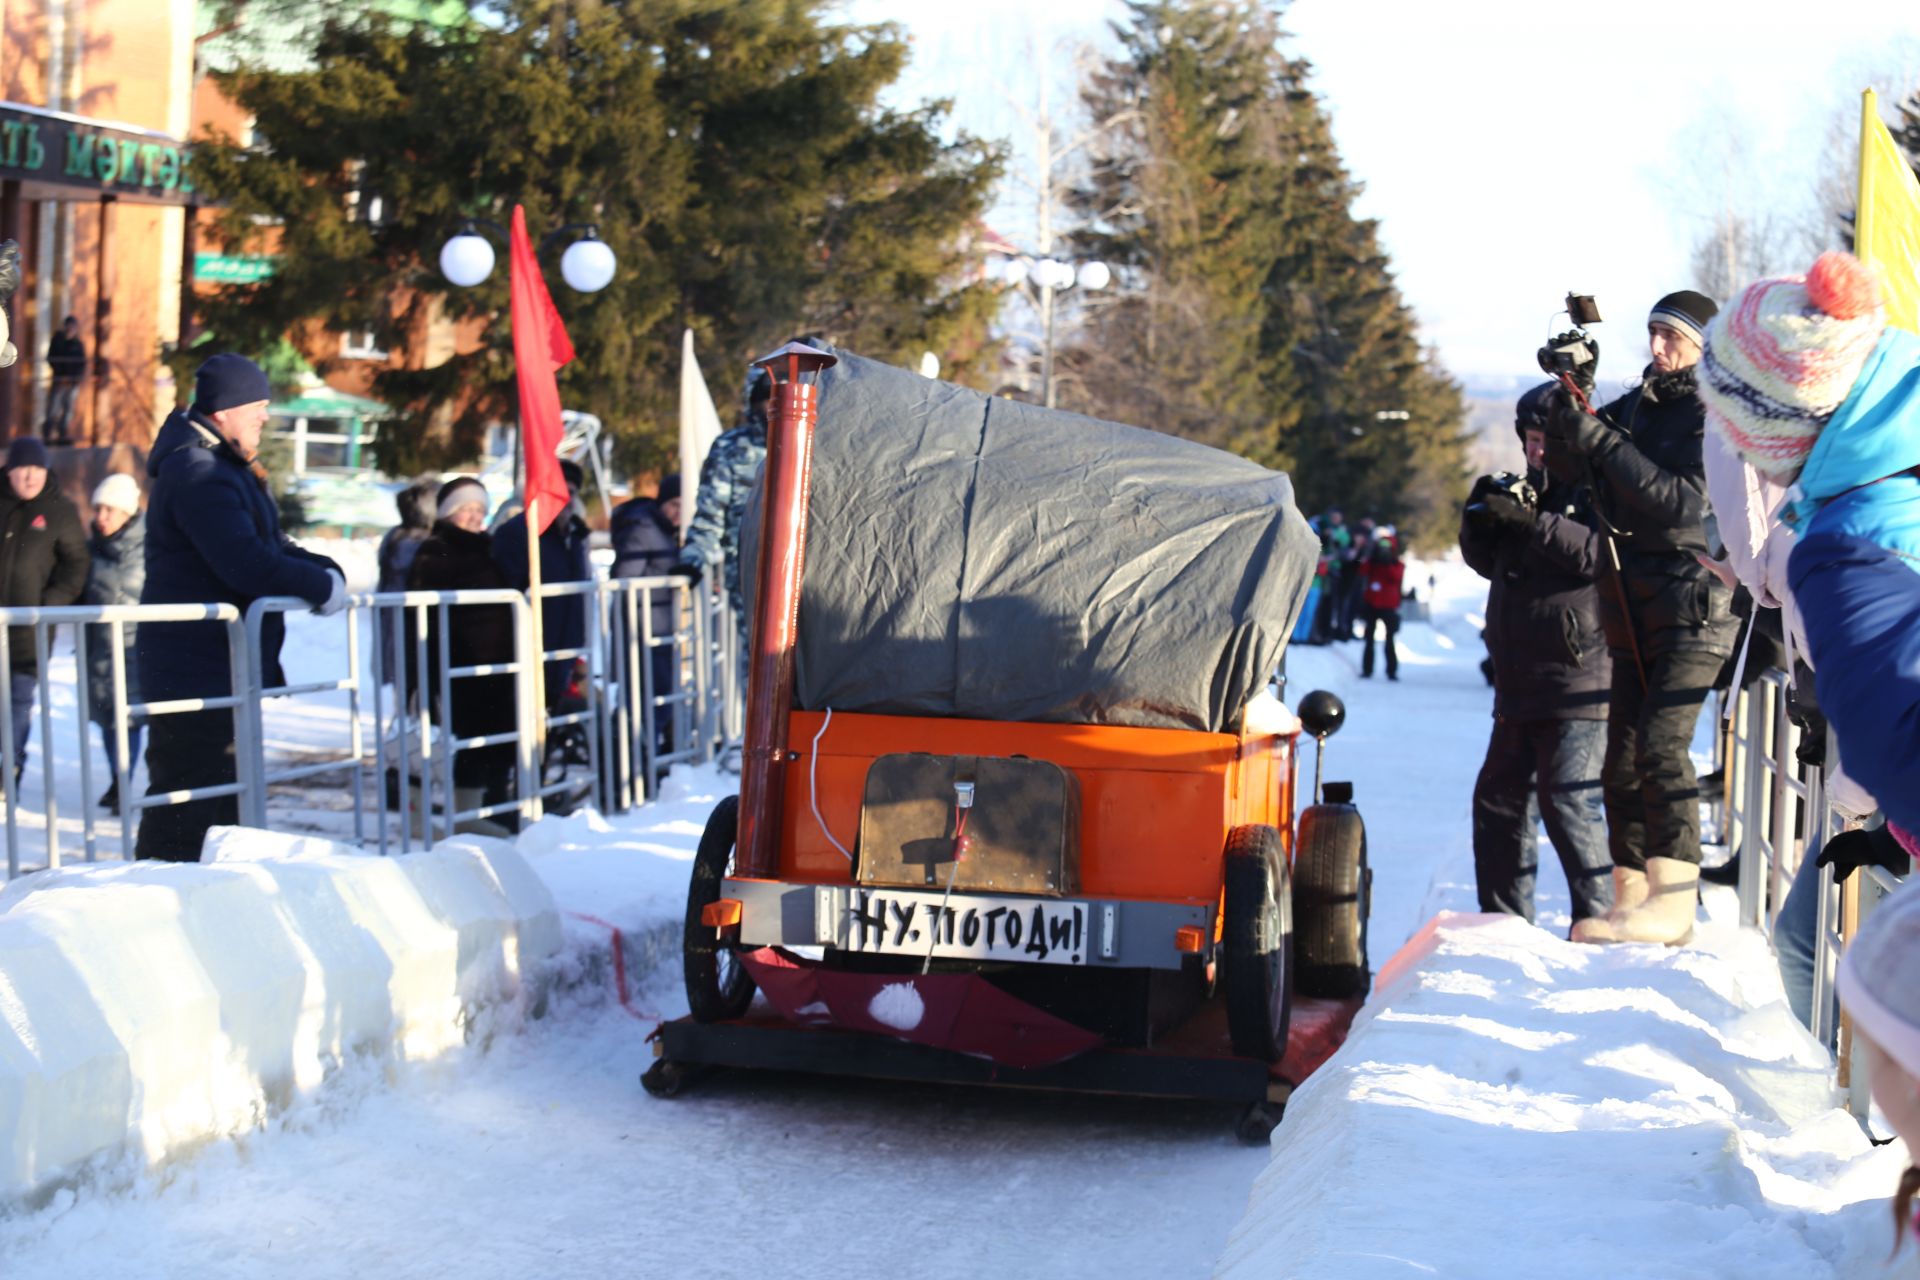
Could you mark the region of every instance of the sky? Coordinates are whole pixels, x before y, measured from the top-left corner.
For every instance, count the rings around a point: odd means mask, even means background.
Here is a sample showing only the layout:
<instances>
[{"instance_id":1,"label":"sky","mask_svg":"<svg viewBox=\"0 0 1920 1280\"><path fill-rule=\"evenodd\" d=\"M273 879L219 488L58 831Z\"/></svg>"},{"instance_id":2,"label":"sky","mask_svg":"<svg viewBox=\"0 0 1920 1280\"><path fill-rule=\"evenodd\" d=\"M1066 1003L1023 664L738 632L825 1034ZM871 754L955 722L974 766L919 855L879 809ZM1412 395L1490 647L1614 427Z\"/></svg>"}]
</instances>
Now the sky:
<instances>
[{"instance_id":1,"label":"sky","mask_svg":"<svg viewBox=\"0 0 1920 1280\"><path fill-rule=\"evenodd\" d=\"M1644 316L1661 294L1691 285L1690 252L1722 202L1755 213L1799 210L1821 166L1852 165L1845 123L1858 120L1858 91L1872 79L1920 87L1920 9L1890 0L1824 0L1818 7L1761 0L1611 0L1607 5L1552 5L1533 0L1295 0L1282 14L1296 53L1308 58L1349 171L1365 186L1356 211L1378 221L1404 294L1447 368L1474 383L1526 377L1567 291L1594 293L1608 322L1599 326L1603 385L1635 376L1647 358ZM1119 0L980 0L958 7L892 0L851 0L849 17L900 21L912 34L916 56L895 101L952 97L955 126L1026 146L1019 106L1030 112L1046 78L1056 110L1071 104L1074 46L1108 40L1108 21L1125 16ZM1020 244L1034 241L1031 198L1010 186L991 222Z\"/></svg>"}]
</instances>

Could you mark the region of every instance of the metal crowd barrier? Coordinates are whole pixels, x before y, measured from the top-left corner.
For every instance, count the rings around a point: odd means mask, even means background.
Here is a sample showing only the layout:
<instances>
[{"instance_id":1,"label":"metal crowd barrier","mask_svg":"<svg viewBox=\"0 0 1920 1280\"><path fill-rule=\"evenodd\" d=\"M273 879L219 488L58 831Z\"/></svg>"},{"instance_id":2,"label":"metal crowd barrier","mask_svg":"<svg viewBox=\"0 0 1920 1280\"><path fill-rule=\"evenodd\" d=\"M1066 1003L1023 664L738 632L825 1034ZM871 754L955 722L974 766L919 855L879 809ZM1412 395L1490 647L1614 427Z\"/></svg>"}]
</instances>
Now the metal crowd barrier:
<instances>
[{"instance_id":1,"label":"metal crowd barrier","mask_svg":"<svg viewBox=\"0 0 1920 1280\"><path fill-rule=\"evenodd\" d=\"M1825 770L1808 767L1797 759L1803 733L1787 714L1788 677L1773 669L1735 693L1726 747L1725 833L1729 846L1739 857L1739 923L1760 929L1771 939L1783 903L1803 860L1814 856L1850 822L1828 800ZM1825 873L1818 877L1811 1032L1838 1055L1838 1082L1855 1114L1865 1120L1868 1104L1865 1089L1851 1089L1857 1048L1843 1017L1838 1017L1834 985L1840 956L1870 911L1907 879L1870 866L1836 886ZM1826 758L1834 759L1834 745L1829 738Z\"/></svg>"},{"instance_id":2,"label":"metal crowd barrier","mask_svg":"<svg viewBox=\"0 0 1920 1280\"><path fill-rule=\"evenodd\" d=\"M248 797L259 790L255 703L242 683L253 653L238 610L227 604L187 605L0 607L0 668L11 678L11 627L31 627L37 667L37 708L40 718L41 771L47 869L62 863L58 798L55 780L54 684L51 677L54 629L71 624L77 688L76 730L81 791L81 838L85 861L97 861L100 849L93 793L87 623L109 626L113 693L112 722L118 766L114 781L119 800L122 858L132 857L136 814L146 809L230 795L240 796L243 813ZM236 782L142 797L133 794L130 778L136 764L129 756L129 727L164 715L230 709L235 717ZM231 673L228 695L129 704L124 628L209 621L224 625ZM13 702L10 678L0 681L0 792L4 792L7 878L21 873L20 802L12 729Z\"/></svg>"},{"instance_id":3,"label":"metal crowd barrier","mask_svg":"<svg viewBox=\"0 0 1920 1280\"><path fill-rule=\"evenodd\" d=\"M41 749L47 753L55 738L52 675L53 633L59 625L98 622L113 627L116 695L113 716L121 807L120 856L130 858L139 810L188 800L235 794L243 823L267 826L270 788L342 774L351 801L353 841L402 853L474 823L531 821L553 797L576 788L564 775L548 779L541 746L572 728L585 740L591 792L601 812L617 813L652 798L670 767L722 759L739 740L743 717L737 628L723 596L678 577L550 584L540 590L541 601L578 598L585 620L585 641L576 647L550 647L531 661L532 611L525 593L506 589L355 595L335 619L312 620L308 602L287 597L259 600L242 617L232 606L80 606L58 609L0 609L0 623L35 628ZM127 749L129 726L159 714L230 708L235 715L236 783L157 796L135 796ZM234 682L225 697L128 705L122 626L207 620L225 623ZM272 614L302 614L305 627L343 627L344 669L292 672L287 683L267 685L263 626ZM267 737L266 704L273 699L329 697L345 702L338 745L286 763ZM448 657L461 606L505 606L513 611L513 653L509 661L453 668ZM455 737L450 722L458 683L486 676L514 677L514 728L490 735ZM455 753L508 742L516 752L511 794L480 799L455 786ZM73 628L81 787L90 798L93 786L84 627ZM21 798L16 792L11 732L1 744L9 879L22 871ZM585 663L582 704L547 708L544 673L547 664ZM58 796L42 769L48 866L61 864ZM91 799L82 805L81 836L88 861L101 855ZM11 687L0 681L0 724L11 724ZM674 625L656 630L653 606L664 598ZM0 666L7 666L8 636L0 625Z\"/></svg>"}]
</instances>

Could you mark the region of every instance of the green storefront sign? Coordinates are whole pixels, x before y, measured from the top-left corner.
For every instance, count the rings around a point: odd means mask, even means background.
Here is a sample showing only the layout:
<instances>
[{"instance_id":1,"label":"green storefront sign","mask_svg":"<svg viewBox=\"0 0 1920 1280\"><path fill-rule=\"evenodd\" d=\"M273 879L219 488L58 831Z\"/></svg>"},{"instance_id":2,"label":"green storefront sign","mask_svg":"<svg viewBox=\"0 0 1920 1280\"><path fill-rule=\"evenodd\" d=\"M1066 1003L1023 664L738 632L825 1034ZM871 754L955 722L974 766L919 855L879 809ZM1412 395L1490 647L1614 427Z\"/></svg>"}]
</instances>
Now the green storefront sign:
<instances>
[{"instance_id":1,"label":"green storefront sign","mask_svg":"<svg viewBox=\"0 0 1920 1280\"><path fill-rule=\"evenodd\" d=\"M199 202L190 173L190 148L183 142L161 134L121 128L55 112L46 112L13 104L0 104L0 178L84 191L140 201L186 205Z\"/></svg>"},{"instance_id":2,"label":"green storefront sign","mask_svg":"<svg viewBox=\"0 0 1920 1280\"><path fill-rule=\"evenodd\" d=\"M273 275L275 270L275 258L266 256L237 256L207 253L200 253L195 256L194 278L202 282L226 284L247 284L256 283Z\"/></svg>"}]
</instances>

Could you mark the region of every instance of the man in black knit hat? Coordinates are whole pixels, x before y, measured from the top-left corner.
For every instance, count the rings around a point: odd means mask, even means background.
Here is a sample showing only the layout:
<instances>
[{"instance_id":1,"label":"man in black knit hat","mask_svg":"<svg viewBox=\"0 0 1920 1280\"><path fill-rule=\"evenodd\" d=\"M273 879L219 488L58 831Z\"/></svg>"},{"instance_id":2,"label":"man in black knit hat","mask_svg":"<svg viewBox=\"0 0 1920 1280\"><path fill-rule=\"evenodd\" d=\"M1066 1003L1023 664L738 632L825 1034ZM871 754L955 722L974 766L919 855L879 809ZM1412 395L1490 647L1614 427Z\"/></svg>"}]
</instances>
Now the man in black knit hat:
<instances>
[{"instance_id":1,"label":"man in black knit hat","mask_svg":"<svg viewBox=\"0 0 1920 1280\"><path fill-rule=\"evenodd\" d=\"M1695 558L1709 552L1702 450L1704 415L1694 387L1704 330L1718 309L1711 299L1690 290L1661 297L1648 316L1652 360L1638 385L1594 414L1581 410L1563 391L1548 421L1547 466L1563 480L1591 485L1598 516L1617 562L1600 592L1603 625L1614 658L1604 782L1610 854L1614 865L1615 907L1608 915L1577 923L1572 937L1579 941L1683 942L1694 922L1700 858L1699 789L1688 750L1701 709L1737 634L1729 590Z\"/></svg>"},{"instance_id":2,"label":"man in black knit hat","mask_svg":"<svg viewBox=\"0 0 1920 1280\"><path fill-rule=\"evenodd\" d=\"M243 614L258 597L295 596L327 615L346 607L345 577L335 562L298 547L281 531L275 501L256 457L271 395L267 377L257 364L235 353L212 355L196 373L194 402L169 416L148 455L149 503L143 604L230 602ZM232 682L224 623L204 622L141 624L135 642L143 697L152 702L229 696ZM222 709L168 713L150 720L148 796L234 784L236 774L234 711ZM195 862L208 827L238 822L237 797L227 794L143 810L135 857ZM261 626L261 669L267 686L286 683L278 658L285 631L284 615L270 612Z\"/></svg>"}]
</instances>

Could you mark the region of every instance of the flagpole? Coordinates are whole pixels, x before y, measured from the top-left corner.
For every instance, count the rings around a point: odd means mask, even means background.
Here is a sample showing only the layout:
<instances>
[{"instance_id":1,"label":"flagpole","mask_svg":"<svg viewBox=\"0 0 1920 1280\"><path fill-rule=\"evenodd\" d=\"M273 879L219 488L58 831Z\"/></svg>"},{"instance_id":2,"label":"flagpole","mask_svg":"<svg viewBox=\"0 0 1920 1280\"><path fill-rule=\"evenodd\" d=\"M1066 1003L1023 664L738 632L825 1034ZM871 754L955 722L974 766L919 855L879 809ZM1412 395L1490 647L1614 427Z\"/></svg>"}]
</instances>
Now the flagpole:
<instances>
[{"instance_id":1,"label":"flagpole","mask_svg":"<svg viewBox=\"0 0 1920 1280\"><path fill-rule=\"evenodd\" d=\"M545 687L544 626L544 603L540 597L542 580L539 543L538 494L530 496L525 514L529 571L529 594L532 636L531 654L534 667L535 714L533 718L535 755L536 793L544 783L544 764L547 735L547 711Z\"/></svg>"},{"instance_id":2,"label":"flagpole","mask_svg":"<svg viewBox=\"0 0 1920 1280\"><path fill-rule=\"evenodd\" d=\"M1853 244L1856 256L1864 257L1863 246L1871 243L1869 236L1871 229L1871 177L1874 168L1869 159L1873 123L1877 121L1877 98L1874 90L1869 88L1862 91L1862 113L1859 143L1857 193Z\"/></svg>"}]
</instances>

